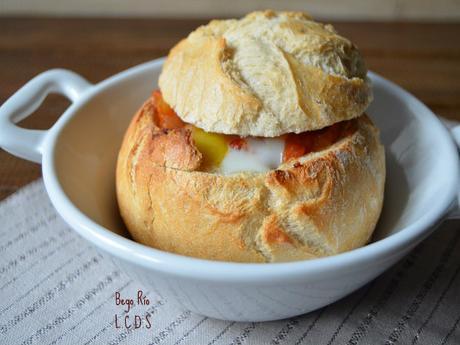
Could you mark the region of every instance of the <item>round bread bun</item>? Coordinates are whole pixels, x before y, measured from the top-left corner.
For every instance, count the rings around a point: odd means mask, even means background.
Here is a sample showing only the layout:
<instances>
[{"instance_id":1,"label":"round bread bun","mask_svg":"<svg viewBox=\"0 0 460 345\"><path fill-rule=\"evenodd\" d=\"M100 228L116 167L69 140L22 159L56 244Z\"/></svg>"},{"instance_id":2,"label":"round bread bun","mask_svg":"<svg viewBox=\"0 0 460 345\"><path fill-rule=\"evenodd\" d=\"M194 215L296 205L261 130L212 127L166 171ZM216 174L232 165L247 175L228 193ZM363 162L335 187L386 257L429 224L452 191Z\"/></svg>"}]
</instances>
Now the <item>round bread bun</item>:
<instances>
[{"instance_id":1,"label":"round bread bun","mask_svg":"<svg viewBox=\"0 0 460 345\"><path fill-rule=\"evenodd\" d=\"M287 133L297 133L320 129L338 122L360 116L372 100L371 86L366 76L367 70L357 48L348 40L338 35L332 26L314 22L308 14L297 12L280 12L267 11L252 13L239 20L214 20L194 31L171 50L159 79L159 85L165 100L185 122L195 125L207 131L244 136L274 137Z\"/></svg>"},{"instance_id":2,"label":"round bread bun","mask_svg":"<svg viewBox=\"0 0 460 345\"><path fill-rule=\"evenodd\" d=\"M282 164L279 168L263 173L240 173L225 175L200 171L202 156L191 138L191 129L187 127L167 130L158 128L154 122L153 105L150 98L135 115L126 133L118 158L116 177L117 196L122 217L134 239L143 244L174 253L206 259L240 262L278 262L308 259L332 255L359 247L367 243L377 222L382 207L385 172L384 148L379 141L379 133L366 114L352 120L354 130L325 149Z\"/></svg>"}]
</instances>

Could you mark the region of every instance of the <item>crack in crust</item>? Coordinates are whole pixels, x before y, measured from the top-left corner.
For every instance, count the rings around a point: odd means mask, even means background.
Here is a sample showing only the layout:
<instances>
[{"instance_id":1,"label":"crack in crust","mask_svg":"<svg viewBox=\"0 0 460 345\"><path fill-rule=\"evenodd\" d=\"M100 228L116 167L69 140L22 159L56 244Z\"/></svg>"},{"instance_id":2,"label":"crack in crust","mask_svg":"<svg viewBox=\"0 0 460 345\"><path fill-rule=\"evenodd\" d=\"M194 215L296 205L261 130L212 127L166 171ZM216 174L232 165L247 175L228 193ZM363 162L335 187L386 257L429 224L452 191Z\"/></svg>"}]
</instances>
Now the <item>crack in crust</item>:
<instances>
[{"instance_id":1,"label":"crack in crust","mask_svg":"<svg viewBox=\"0 0 460 345\"><path fill-rule=\"evenodd\" d=\"M298 133L320 129L337 122L357 117L363 113L372 100L372 91L366 76L367 71L359 51L349 40L338 35L331 26L313 22L309 16L301 12L254 12L239 20L226 20L214 21L194 31L171 50L160 76L159 83L165 100L185 122L194 124L207 131L229 134L271 137L293 132Z\"/></svg>"},{"instance_id":2,"label":"crack in crust","mask_svg":"<svg viewBox=\"0 0 460 345\"><path fill-rule=\"evenodd\" d=\"M186 255L209 259L244 262L273 262L299 260L335 254L364 245L370 237L381 210L385 175L383 146L379 143L377 130L365 115L355 120L357 129L326 149L312 153L282 165L276 170L265 173L241 173L226 176L199 171L199 154L185 131L158 131L149 112L141 110L133 120L122 145L117 166L117 195L122 216L130 232L135 240L160 249ZM130 174L136 146L139 151L133 181ZM149 110L148 102L143 106Z\"/></svg>"}]
</instances>

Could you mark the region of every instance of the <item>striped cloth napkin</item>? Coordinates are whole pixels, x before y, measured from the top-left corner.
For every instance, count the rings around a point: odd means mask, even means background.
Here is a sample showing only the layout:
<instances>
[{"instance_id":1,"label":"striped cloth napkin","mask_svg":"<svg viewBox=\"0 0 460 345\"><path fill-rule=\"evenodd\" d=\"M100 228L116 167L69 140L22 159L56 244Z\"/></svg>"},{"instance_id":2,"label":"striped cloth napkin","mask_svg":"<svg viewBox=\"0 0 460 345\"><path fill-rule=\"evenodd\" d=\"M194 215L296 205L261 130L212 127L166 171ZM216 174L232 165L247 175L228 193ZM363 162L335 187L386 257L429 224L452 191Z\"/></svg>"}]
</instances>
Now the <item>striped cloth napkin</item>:
<instances>
[{"instance_id":1,"label":"striped cloth napkin","mask_svg":"<svg viewBox=\"0 0 460 345\"><path fill-rule=\"evenodd\" d=\"M215 320L178 309L126 275L110 258L81 238L62 221L50 203L42 181L37 180L0 203L0 344L194 344L368 344L460 344L460 222L447 222L398 264L376 280L346 298L315 312L281 321L260 323L240 323ZM135 298L139 290L149 301L148 305L134 305L128 313L131 317L128 325L124 325L125 307L116 304L116 298ZM133 326L139 319L142 324L137 328Z\"/></svg>"}]
</instances>

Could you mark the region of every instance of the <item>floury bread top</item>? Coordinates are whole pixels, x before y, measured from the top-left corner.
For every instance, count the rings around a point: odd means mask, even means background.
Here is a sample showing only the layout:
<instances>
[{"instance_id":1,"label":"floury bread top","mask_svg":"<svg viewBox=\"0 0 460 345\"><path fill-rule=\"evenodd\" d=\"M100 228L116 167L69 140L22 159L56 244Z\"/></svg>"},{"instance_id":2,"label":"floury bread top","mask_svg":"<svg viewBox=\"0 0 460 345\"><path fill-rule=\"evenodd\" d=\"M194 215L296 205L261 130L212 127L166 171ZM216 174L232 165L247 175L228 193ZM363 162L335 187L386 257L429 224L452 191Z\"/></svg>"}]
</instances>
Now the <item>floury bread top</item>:
<instances>
[{"instance_id":1,"label":"floury bread top","mask_svg":"<svg viewBox=\"0 0 460 345\"><path fill-rule=\"evenodd\" d=\"M332 26L314 22L308 14L297 12L281 12L265 11L252 13L239 20L214 20L194 31L171 50L162 72L159 83L164 98L184 121L202 128L207 131L245 136L256 136L271 137L293 132L297 133L320 129L338 122L360 116L372 100L372 91L366 76L367 71L359 50L348 40L338 35Z\"/></svg>"}]
</instances>

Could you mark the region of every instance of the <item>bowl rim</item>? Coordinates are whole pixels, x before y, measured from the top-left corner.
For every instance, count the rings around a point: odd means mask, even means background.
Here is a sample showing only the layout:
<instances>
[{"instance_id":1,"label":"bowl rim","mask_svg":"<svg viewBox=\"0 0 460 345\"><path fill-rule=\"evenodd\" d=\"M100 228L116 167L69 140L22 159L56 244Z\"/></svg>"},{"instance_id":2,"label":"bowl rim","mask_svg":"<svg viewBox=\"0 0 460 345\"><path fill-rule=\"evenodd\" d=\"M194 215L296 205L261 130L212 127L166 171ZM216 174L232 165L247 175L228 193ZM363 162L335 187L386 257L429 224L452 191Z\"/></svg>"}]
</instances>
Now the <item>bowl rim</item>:
<instances>
[{"instance_id":1,"label":"bowl rim","mask_svg":"<svg viewBox=\"0 0 460 345\"><path fill-rule=\"evenodd\" d=\"M419 219L394 234L356 249L328 257L283 263L242 263L215 261L184 256L149 247L112 232L89 218L72 203L61 186L56 174L55 149L61 131L82 106L104 91L127 78L162 67L165 58L160 58L133 67L106 79L93 86L68 108L46 135L42 148L43 157L42 169L45 186L52 203L58 212L71 228L98 247L121 259L160 273L202 280L225 282L253 282L270 284L288 280L304 279L307 274L317 279L341 272L345 273L353 269L364 269L362 265L377 260L385 261L401 252L415 246L444 215L455 198L457 191L459 171L459 161L457 149L448 131L428 108L411 94L395 84L370 71L368 75L374 83L379 83L395 97L419 110L419 115L434 132L439 131L441 135L436 138L451 159L446 161L446 175L443 180L445 192L440 195L437 203Z\"/></svg>"}]
</instances>

